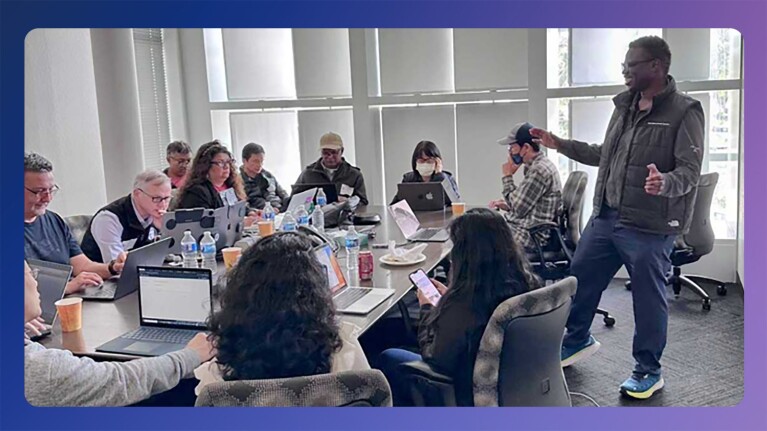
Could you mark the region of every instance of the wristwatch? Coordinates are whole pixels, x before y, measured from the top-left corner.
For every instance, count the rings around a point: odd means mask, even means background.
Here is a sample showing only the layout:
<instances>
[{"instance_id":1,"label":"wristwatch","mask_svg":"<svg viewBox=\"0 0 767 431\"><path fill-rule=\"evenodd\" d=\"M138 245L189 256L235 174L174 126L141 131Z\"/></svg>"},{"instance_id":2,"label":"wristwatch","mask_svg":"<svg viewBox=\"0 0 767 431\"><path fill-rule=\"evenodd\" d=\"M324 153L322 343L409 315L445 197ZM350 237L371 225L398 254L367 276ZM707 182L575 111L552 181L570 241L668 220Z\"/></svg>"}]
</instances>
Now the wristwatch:
<instances>
[{"instance_id":1,"label":"wristwatch","mask_svg":"<svg viewBox=\"0 0 767 431\"><path fill-rule=\"evenodd\" d=\"M119 273L114 269L114 265L116 261L115 259L114 259L110 261L108 265L108 269L111 275L113 276L117 276Z\"/></svg>"}]
</instances>

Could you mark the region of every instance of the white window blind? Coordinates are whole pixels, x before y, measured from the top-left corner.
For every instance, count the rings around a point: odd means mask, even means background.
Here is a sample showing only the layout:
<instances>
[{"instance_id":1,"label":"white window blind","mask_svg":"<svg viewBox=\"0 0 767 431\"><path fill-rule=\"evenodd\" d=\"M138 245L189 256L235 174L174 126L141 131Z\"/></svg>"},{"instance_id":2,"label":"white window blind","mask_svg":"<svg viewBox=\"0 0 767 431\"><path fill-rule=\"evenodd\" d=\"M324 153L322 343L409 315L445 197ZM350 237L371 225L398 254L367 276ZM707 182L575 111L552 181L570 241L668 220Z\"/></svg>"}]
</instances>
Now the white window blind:
<instances>
[{"instance_id":1,"label":"white window blind","mask_svg":"<svg viewBox=\"0 0 767 431\"><path fill-rule=\"evenodd\" d=\"M293 51L293 42L291 29L223 29L223 46L226 70L226 78L229 100L296 99L296 90Z\"/></svg>"},{"instance_id":2,"label":"white window blind","mask_svg":"<svg viewBox=\"0 0 767 431\"><path fill-rule=\"evenodd\" d=\"M379 39L381 88L382 94L398 94L448 92L454 92L453 43L452 29L378 29Z\"/></svg>"},{"instance_id":3,"label":"white window blind","mask_svg":"<svg viewBox=\"0 0 767 431\"><path fill-rule=\"evenodd\" d=\"M163 44L163 33L161 28L133 28L133 34L139 97L140 116L144 162L145 168L161 169L165 164L165 155L166 147L170 140L170 125Z\"/></svg>"}]
</instances>

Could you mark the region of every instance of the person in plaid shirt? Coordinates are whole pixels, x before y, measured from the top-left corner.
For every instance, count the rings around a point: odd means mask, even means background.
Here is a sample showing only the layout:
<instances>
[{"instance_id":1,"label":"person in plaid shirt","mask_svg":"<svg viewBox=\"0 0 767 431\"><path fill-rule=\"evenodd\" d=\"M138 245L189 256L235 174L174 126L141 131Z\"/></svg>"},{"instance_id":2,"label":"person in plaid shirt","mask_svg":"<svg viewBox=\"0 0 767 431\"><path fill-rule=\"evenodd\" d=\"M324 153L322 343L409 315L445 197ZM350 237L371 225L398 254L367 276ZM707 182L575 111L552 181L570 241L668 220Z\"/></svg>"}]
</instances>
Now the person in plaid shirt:
<instances>
[{"instance_id":1,"label":"person in plaid shirt","mask_svg":"<svg viewBox=\"0 0 767 431\"><path fill-rule=\"evenodd\" d=\"M508 146L509 158L502 166L503 199L495 200L490 203L491 208L504 210L506 219L509 223L516 241L527 249L535 250L535 242L527 230L536 224L555 221L557 214L561 207L561 193L562 189L559 173L555 165L540 150L540 145L534 142L530 132L533 127L530 123L521 123L514 126L508 136L496 141L501 145ZM519 185L515 184L513 176L524 163L524 179ZM548 238L548 234L541 234L539 239L543 245Z\"/></svg>"}]
</instances>

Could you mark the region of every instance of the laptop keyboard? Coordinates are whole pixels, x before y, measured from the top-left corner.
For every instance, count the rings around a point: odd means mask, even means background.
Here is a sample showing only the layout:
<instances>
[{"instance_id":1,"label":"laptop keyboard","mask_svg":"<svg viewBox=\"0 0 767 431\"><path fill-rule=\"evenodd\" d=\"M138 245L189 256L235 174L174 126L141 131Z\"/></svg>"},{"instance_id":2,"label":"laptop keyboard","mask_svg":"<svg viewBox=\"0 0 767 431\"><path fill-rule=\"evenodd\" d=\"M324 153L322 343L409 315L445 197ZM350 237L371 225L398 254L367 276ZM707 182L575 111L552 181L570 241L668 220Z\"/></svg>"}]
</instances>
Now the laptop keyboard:
<instances>
[{"instance_id":1,"label":"laptop keyboard","mask_svg":"<svg viewBox=\"0 0 767 431\"><path fill-rule=\"evenodd\" d=\"M343 292L334 298L336 305L338 309L342 310L347 308L363 297L371 292L371 289L350 288L346 288Z\"/></svg>"},{"instance_id":2,"label":"laptop keyboard","mask_svg":"<svg viewBox=\"0 0 767 431\"><path fill-rule=\"evenodd\" d=\"M413 238L414 239L429 239L433 237L438 234L441 230L442 229L436 229L428 228L430 229L425 229L418 232Z\"/></svg>"},{"instance_id":3,"label":"laptop keyboard","mask_svg":"<svg viewBox=\"0 0 767 431\"><path fill-rule=\"evenodd\" d=\"M161 328L141 327L124 335L122 338L125 338L140 341L149 341L170 343L179 344L185 344L193 338L197 331L190 330L178 329Z\"/></svg>"}]
</instances>

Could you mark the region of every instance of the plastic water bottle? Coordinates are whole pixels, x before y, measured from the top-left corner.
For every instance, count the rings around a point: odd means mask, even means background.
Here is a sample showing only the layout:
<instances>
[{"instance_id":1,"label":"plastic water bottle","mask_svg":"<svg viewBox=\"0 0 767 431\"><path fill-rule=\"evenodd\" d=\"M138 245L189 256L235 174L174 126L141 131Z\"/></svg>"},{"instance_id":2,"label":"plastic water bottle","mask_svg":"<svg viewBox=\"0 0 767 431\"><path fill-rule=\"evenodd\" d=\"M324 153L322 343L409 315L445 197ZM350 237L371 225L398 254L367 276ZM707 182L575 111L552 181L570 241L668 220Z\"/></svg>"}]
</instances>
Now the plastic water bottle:
<instances>
[{"instance_id":1,"label":"plastic water bottle","mask_svg":"<svg viewBox=\"0 0 767 431\"><path fill-rule=\"evenodd\" d=\"M326 205L327 205L327 197L323 189L321 188L320 188L317 194L316 198L316 202L317 206L322 207Z\"/></svg>"},{"instance_id":2,"label":"plastic water bottle","mask_svg":"<svg viewBox=\"0 0 767 431\"><path fill-rule=\"evenodd\" d=\"M325 229L324 212L319 204L314 207L311 217L312 226L320 233L324 233Z\"/></svg>"},{"instance_id":3,"label":"plastic water bottle","mask_svg":"<svg viewBox=\"0 0 767 431\"><path fill-rule=\"evenodd\" d=\"M181 244L183 263L183 267L188 268L198 268L197 258L198 250L198 245L195 239L193 238L190 230L186 230L182 239Z\"/></svg>"},{"instance_id":4,"label":"plastic water bottle","mask_svg":"<svg viewBox=\"0 0 767 431\"><path fill-rule=\"evenodd\" d=\"M284 215L282 220L281 229L283 232L296 231L297 229L297 225L295 217L291 213L289 210Z\"/></svg>"},{"instance_id":5,"label":"plastic water bottle","mask_svg":"<svg viewBox=\"0 0 767 431\"><path fill-rule=\"evenodd\" d=\"M309 226L309 214L306 209L304 205L300 205L296 211L296 217L298 226L302 226L307 227Z\"/></svg>"},{"instance_id":6,"label":"plastic water bottle","mask_svg":"<svg viewBox=\"0 0 767 431\"><path fill-rule=\"evenodd\" d=\"M356 231L353 226L350 226L347 231L345 238L345 246L347 254L347 269L350 271L357 270L359 261L360 242L359 237Z\"/></svg>"},{"instance_id":7,"label":"plastic water bottle","mask_svg":"<svg viewBox=\"0 0 767 431\"><path fill-rule=\"evenodd\" d=\"M275 218L275 212L272 206L269 202L267 202L264 207L262 215L262 219L265 221L269 220L270 221L274 222Z\"/></svg>"},{"instance_id":8,"label":"plastic water bottle","mask_svg":"<svg viewBox=\"0 0 767 431\"><path fill-rule=\"evenodd\" d=\"M200 242L200 246L202 257L202 268L209 269L214 273L215 273L217 269L216 256L216 241L211 235L210 231L205 231L203 237Z\"/></svg>"}]
</instances>

